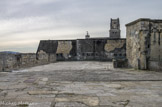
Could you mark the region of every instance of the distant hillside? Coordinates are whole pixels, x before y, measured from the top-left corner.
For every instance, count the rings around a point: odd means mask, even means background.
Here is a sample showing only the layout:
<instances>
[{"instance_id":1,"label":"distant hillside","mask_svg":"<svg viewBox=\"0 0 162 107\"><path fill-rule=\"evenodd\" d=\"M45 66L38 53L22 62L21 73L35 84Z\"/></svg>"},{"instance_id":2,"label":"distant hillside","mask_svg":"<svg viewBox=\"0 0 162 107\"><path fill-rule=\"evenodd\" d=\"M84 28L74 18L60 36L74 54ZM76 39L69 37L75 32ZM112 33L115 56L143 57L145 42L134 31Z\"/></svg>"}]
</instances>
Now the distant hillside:
<instances>
[{"instance_id":1,"label":"distant hillside","mask_svg":"<svg viewBox=\"0 0 162 107\"><path fill-rule=\"evenodd\" d=\"M19 52L7 51L1 51L0 53L13 54L19 54Z\"/></svg>"}]
</instances>

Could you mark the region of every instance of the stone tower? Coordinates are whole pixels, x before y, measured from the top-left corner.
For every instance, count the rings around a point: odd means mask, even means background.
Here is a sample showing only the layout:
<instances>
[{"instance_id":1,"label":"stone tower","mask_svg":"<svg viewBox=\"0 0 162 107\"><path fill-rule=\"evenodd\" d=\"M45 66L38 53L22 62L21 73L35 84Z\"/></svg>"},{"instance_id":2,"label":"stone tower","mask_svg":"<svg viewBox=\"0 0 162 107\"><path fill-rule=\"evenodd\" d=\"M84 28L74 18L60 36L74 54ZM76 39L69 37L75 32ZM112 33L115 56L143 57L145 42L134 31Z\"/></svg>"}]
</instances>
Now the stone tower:
<instances>
[{"instance_id":1,"label":"stone tower","mask_svg":"<svg viewBox=\"0 0 162 107\"><path fill-rule=\"evenodd\" d=\"M110 32L109 30L110 34L110 38L120 38L120 25L119 18L115 19L111 19L110 28Z\"/></svg>"}]
</instances>

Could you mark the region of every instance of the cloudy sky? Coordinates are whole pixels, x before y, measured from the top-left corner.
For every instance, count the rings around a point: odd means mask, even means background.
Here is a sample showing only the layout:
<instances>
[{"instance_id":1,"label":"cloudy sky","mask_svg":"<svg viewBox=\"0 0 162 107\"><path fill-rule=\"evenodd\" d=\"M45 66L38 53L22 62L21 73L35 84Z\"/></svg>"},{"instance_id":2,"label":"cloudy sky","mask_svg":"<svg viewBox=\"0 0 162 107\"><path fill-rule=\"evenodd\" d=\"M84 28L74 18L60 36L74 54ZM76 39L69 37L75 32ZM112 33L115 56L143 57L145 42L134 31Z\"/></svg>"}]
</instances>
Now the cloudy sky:
<instances>
[{"instance_id":1,"label":"cloudy sky","mask_svg":"<svg viewBox=\"0 0 162 107\"><path fill-rule=\"evenodd\" d=\"M84 38L86 31L89 31L91 37L108 37L109 35L110 18L120 18L121 30L121 35L123 38L126 37L125 24L130 22L139 18L145 18L162 19L162 0L0 0L0 51L7 51L30 52L36 52L40 40L46 40L69 39Z\"/></svg>"}]
</instances>

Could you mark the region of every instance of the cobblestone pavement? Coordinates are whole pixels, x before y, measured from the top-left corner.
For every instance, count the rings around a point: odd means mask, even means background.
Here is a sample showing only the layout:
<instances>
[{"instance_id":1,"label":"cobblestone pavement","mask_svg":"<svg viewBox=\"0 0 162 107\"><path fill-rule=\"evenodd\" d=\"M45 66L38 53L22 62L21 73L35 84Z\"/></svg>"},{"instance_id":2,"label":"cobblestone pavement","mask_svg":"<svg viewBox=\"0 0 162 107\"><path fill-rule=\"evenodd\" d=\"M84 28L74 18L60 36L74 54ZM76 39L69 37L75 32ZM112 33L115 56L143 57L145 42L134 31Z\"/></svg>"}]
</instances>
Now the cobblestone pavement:
<instances>
[{"instance_id":1,"label":"cobblestone pavement","mask_svg":"<svg viewBox=\"0 0 162 107\"><path fill-rule=\"evenodd\" d=\"M0 72L0 107L162 107L162 72L144 71L136 71L132 69L112 69L112 63L108 62L96 62L84 61L82 62L59 62L47 65L39 66L17 71L14 71L10 73L4 72Z\"/></svg>"}]
</instances>

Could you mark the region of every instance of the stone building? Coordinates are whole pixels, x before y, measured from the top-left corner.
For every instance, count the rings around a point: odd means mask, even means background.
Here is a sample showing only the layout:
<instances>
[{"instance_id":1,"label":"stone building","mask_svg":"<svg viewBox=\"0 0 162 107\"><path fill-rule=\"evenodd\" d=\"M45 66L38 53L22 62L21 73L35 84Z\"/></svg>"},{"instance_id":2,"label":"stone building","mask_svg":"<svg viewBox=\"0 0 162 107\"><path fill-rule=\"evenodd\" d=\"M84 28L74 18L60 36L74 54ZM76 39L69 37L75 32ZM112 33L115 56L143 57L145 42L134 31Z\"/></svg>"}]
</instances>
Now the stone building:
<instances>
[{"instance_id":1,"label":"stone building","mask_svg":"<svg viewBox=\"0 0 162 107\"><path fill-rule=\"evenodd\" d=\"M127 40L123 38L120 38L120 26L119 19L111 19L110 28L110 33L109 37L104 37L92 38L88 32L87 33L84 39L68 40L41 40L38 47L36 54L32 53L22 54L23 53L13 54L8 54L0 53L0 71L9 71L13 69L21 68L50 63L57 61L73 61L71 60L78 61L90 60L107 61L113 61L115 67L127 67L127 66L138 69L147 70L162 70L162 20L155 20L142 18L126 24L126 36Z\"/></svg>"},{"instance_id":2,"label":"stone building","mask_svg":"<svg viewBox=\"0 0 162 107\"><path fill-rule=\"evenodd\" d=\"M162 70L162 20L143 19L139 19L127 24L126 27L127 30L126 35L127 40L126 44L126 50L128 62L129 66L134 68L146 70L146 69L155 70Z\"/></svg>"},{"instance_id":3,"label":"stone building","mask_svg":"<svg viewBox=\"0 0 162 107\"><path fill-rule=\"evenodd\" d=\"M114 58L121 58L121 59L126 57L126 40L121 38L119 39L101 38L88 38L90 39L86 39L68 40L44 40L40 41L39 47L37 52L42 51L48 54L54 54L56 55L56 59L57 61L74 60L82 60L80 61L87 60L95 60L110 61ZM47 48L45 47L54 47L52 48Z\"/></svg>"},{"instance_id":4,"label":"stone building","mask_svg":"<svg viewBox=\"0 0 162 107\"><path fill-rule=\"evenodd\" d=\"M126 58L126 39L120 38L120 28L119 19L111 19L111 22L110 37L106 37L100 38L102 37L96 38L91 38L88 32L87 33L85 36L85 39L67 40L41 40L38 48L37 53L41 51L42 51L48 54L55 54L56 56L57 61L72 60L95 60L110 61L115 58L122 59L122 58Z\"/></svg>"}]
</instances>

